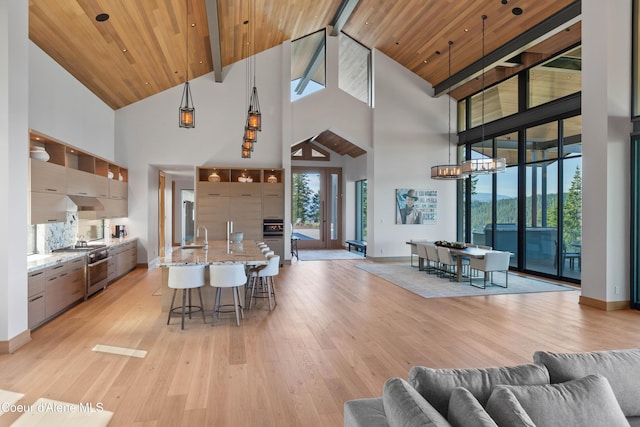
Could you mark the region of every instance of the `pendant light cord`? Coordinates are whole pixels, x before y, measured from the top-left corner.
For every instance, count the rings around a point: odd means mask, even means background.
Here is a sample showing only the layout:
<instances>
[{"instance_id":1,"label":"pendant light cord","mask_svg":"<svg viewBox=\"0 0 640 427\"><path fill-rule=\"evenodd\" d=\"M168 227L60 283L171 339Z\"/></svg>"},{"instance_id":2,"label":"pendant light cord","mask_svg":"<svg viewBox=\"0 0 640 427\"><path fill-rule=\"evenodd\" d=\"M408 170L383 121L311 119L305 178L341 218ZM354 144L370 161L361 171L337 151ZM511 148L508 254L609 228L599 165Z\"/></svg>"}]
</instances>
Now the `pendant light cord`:
<instances>
[{"instance_id":1,"label":"pendant light cord","mask_svg":"<svg viewBox=\"0 0 640 427\"><path fill-rule=\"evenodd\" d=\"M449 160L448 164L451 164L451 94L450 96L451 90L451 83L449 83L448 92L448 131L449 157L448 155ZM454 41L448 41L448 70L449 82L451 77L451 47Z\"/></svg>"},{"instance_id":2,"label":"pendant light cord","mask_svg":"<svg viewBox=\"0 0 640 427\"><path fill-rule=\"evenodd\" d=\"M486 15L482 15L482 115L481 138L481 144L484 149L485 131L485 22L488 17Z\"/></svg>"},{"instance_id":3,"label":"pendant light cord","mask_svg":"<svg viewBox=\"0 0 640 427\"><path fill-rule=\"evenodd\" d=\"M188 61L189 47L189 39L188 35L189 29L189 0L186 0L186 30L185 34L186 42L186 60L185 64L186 76L186 80L184 81L188 82L189 81L188 76L188 65L189 59Z\"/></svg>"}]
</instances>

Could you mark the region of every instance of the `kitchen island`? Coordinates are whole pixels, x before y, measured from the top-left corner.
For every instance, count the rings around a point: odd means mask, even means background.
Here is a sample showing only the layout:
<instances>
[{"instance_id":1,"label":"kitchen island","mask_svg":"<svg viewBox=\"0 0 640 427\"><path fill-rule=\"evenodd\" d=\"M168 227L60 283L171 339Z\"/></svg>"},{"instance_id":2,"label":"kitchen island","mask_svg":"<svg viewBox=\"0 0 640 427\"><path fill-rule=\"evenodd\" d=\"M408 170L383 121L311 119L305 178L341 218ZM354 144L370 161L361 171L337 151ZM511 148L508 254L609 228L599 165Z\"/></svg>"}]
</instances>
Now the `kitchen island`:
<instances>
[{"instance_id":1,"label":"kitchen island","mask_svg":"<svg viewBox=\"0 0 640 427\"><path fill-rule=\"evenodd\" d=\"M268 261L256 244L254 240L245 240L240 243L230 243L225 240L209 241L207 246L201 245L196 245L176 247L169 255L160 258L159 265L162 270L160 289L162 296L161 306L163 311L169 311L173 290L168 288L168 267L173 266L202 264L206 265L222 263L239 263L244 265L248 268L261 265L267 265ZM205 311L211 311L213 307L215 290L209 285L208 268L205 272L206 285L202 289L203 300L205 305ZM227 301L226 288L223 292L223 302ZM241 300L244 296L244 292L241 292ZM230 290L227 296L231 296Z\"/></svg>"}]
</instances>

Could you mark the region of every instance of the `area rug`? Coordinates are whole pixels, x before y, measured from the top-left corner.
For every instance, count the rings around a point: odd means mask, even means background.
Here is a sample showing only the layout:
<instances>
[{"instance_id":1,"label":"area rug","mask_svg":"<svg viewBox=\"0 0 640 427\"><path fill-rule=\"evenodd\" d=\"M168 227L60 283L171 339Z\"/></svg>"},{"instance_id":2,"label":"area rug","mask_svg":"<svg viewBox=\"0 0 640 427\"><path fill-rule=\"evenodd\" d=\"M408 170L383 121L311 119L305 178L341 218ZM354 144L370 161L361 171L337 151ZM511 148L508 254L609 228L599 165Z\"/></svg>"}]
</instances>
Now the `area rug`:
<instances>
[{"instance_id":1,"label":"area rug","mask_svg":"<svg viewBox=\"0 0 640 427\"><path fill-rule=\"evenodd\" d=\"M339 249L339 250L298 250L299 260L304 261L329 260L357 259L363 259L363 254L359 252L343 250Z\"/></svg>"},{"instance_id":2,"label":"area rug","mask_svg":"<svg viewBox=\"0 0 640 427\"><path fill-rule=\"evenodd\" d=\"M487 284L486 290L470 286L468 280L461 282L453 282L419 270L415 267L411 267L408 263L372 263L370 264L358 264L357 267L361 269L384 279L398 286L425 298L436 298L470 296L480 296L506 294L565 291L576 291L575 288L570 287L509 273L508 288ZM501 284L505 283L504 273L494 273L494 282ZM482 278L475 278L474 283L482 283Z\"/></svg>"},{"instance_id":3,"label":"area rug","mask_svg":"<svg viewBox=\"0 0 640 427\"><path fill-rule=\"evenodd\" d=\"M15 427L56 426L73 427L102 427L108 425L113 413L104 409L101 403L97 402L93 403L85 402L78 404L63 402L42 398L25 407L25 412L11 425Z\"/></svg>"}]
</instances>

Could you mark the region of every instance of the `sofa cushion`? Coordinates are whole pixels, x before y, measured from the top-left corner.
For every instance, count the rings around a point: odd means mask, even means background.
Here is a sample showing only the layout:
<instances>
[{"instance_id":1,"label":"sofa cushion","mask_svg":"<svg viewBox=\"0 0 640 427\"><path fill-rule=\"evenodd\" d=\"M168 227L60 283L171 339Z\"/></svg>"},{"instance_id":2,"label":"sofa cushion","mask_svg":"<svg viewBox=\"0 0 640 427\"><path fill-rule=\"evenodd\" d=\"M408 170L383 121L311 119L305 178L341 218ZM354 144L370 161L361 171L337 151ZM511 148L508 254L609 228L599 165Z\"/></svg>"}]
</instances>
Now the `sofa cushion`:
<instances>
[{"instance_id":1,"label":"sofa cushion","mask_svg":"<svg viewBox=\"0 0 640 427\"><path fill-rule=\"evenodd\" d=\"M600 375L590 375L580 379L557 384L525 386L511 386L501 385L496 387L487 406L488 411L500 426L513 424L502 424L500 418L495 411L495 406L499 406L501 400L507 401L505 391L513 394L532 422L538 427L549 426L578 427L589 426L628 427L629 425L621 409L606 378Z\"/></svg>"},{"instance_id":2,"label":"sofa cushion","mask_svg":"<svg viewBox=\"0 0 640 427\"><path fill-rule=\"evenodd\" d=\"M382 398L387 421L391 427L416 427L420 426L427 427L450 427L450 425L444 417L439 413L407 382L400 378L389 378L384 385Z\"/></svg>"},{"instance_id":3,"label":"sofa cushion","mask_svg":"<svg viewBox=\"0 0 640 427\"><path fill-rule=\"evenodd\" d=\"M551 383L558 383L578 379L590 374L600 374L607 379L626 417L640 416L640 383L635 375L630 374L640 372L640 349L629 349L627 350L614 350L584 353L554 353L539 351L534 353L534 362L545 365L549 371Z\"/></svg>"},{"instance_id":4,"label":"sofa cushion","mask_svg":"<svg viewBox=\"0 0 640 427\"><path fill-rule=\"evenodd\" d=\"M412 386L437 410L446 417L451 393L454 387L463 387L470 391L484 407L494 386L499 384L520 385L549 384L548 372L544 366L532 364L510 367L495 367L480 369L436 369L420 366L413 367L409 373L409 380Z\"/></svg>"},{"instance_id":5,"label":"sofa cushion","mask_svg":"<svg viewBox=\"0 0 640 427\"><path fill-rule=\"evenodd\" d=\"M474 396L466 389L460 387L456 387L452 391L449 401L448 412L448 422L454 427L497 427L497 425Z\"/></svg>"},{"instance_id":6,"label":"sofa cushion","mask_svg":"<svg viewBox=\"0 0 640 427\"><path fill-rule=\"evenodd\" d=\"M537 427L528 415L511 390L498 386L493 391L487 401L486 410L499 427Z\"/></svg>"},{"instance_id":7,"label":"sofa cushion","mask_svg":"<svg viewBox=\"0 0 640 427\"><path fill-rule=\"evenodd\" d=\"M365 398L349 400L344 403L344 427L389 427L383 406L382 397L377 398Z\"/></svg>"}]
</instances>

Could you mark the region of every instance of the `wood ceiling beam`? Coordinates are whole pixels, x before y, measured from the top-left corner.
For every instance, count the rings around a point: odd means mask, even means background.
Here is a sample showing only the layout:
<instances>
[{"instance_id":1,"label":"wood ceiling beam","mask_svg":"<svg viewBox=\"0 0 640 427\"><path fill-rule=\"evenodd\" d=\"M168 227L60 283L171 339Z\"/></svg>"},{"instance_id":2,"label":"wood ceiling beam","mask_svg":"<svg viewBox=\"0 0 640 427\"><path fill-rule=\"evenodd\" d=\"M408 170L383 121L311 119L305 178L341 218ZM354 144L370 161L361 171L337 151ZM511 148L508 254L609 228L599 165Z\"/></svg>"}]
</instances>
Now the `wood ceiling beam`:
<instances>
[{"instance_id":1,"label":"wood ceiling beam","mask_svg":"<svg viewBox=\"0 0 640 427\"><path fill-rule=\"evenodd\" d=\"M215 81L220 83L223 81L222 72L222 60L221 47L220 28L218 8L218 0L206 0L206 7L208 22L208 27L210 39L210 45L213 63L214 79Z\"/></svg>"},{"instance_id":2,"label":"wood ceiling beam","mask_svg":"<svg viewBox=\"0 0 640 427\"><path fill-rule=\"evenodd\" d=\"M530 47L548 38L569 27L580 20L581 12L581 0L577 0L554 15L550 17L506 43L484 57L479 59L467 67L438 84L434 88L434 96L439 96L448 92L449 88L454 89L481 75L486 69L490 69L501 63L505 62L510 58L521 53Z\"/></svg>"},{"instance_id":3,"label":"wood ceiling beam","mask_svg":"<svg viewBox=\"0 0 640 427\"><path fill-rule=\"evenodd\" d=\"M353 11L358 4L360 0L343 0L338 9L335 16L332 20L331 24L333 28L330 34L332 36L338 36L342 29L345 24L351 15Z\"/></svg>"}]
</instances>

